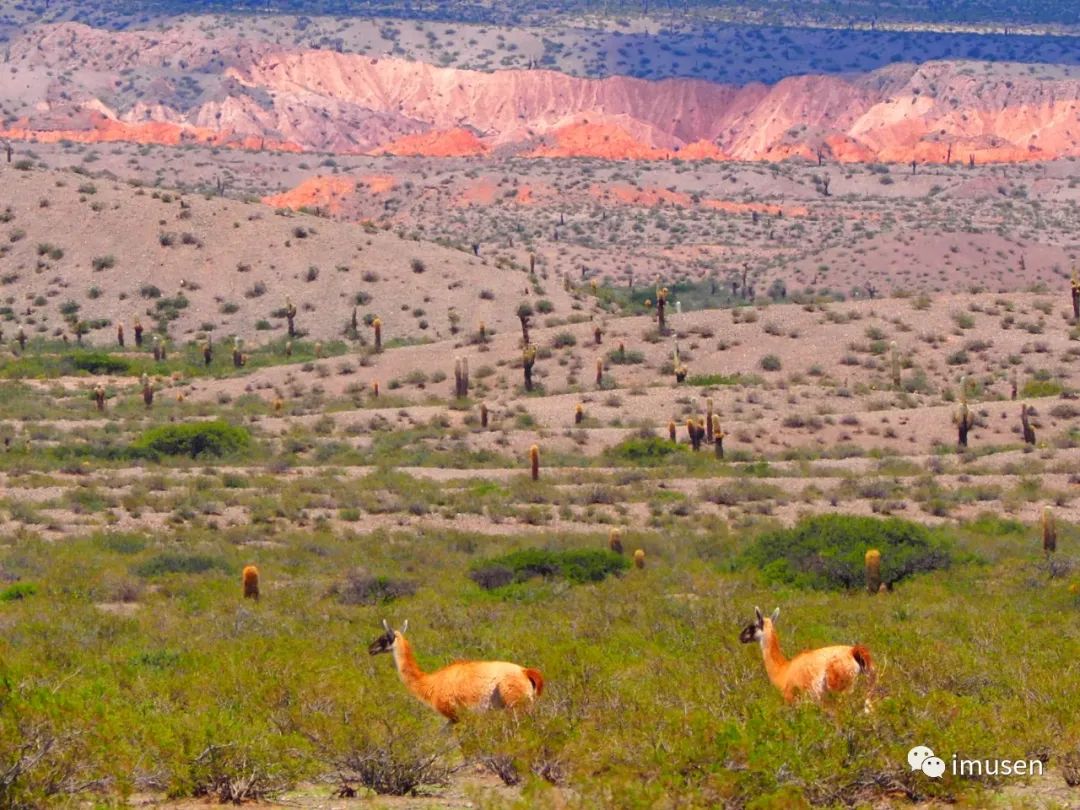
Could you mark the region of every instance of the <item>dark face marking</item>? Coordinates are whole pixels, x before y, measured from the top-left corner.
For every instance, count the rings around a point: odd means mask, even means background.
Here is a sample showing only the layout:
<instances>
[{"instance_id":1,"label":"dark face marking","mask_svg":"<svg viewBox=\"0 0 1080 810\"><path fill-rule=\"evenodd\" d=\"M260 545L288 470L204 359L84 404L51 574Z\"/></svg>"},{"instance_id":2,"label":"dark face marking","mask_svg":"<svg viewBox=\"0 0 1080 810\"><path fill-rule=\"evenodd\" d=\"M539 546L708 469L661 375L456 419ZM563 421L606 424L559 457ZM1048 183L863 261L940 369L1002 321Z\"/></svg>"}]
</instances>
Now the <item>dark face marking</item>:
<instances>
[{"instance_id":1,"label":"dark face marking","mask_svg":"<svg viewBox=\"0 0 1080 810\"><path fill-rule=\"evenodd\" d=\"M755 641L759 638L758 634L761 629L756 623L751 623L742 630L739 637L740 643L750 643Z\"/></svg>"},{"instance_id":2,"label":"dark face marking","mask_svg":"<svg viewBox=\"0 0 1080 810\"><path fill-rule=\"evenodd\" d=\"M368 649L369 655L375 655L383 653L387 653L391 651L395 642L395 635L392 630L388 630L370 644Z\"/></svg>"}]
</instances>

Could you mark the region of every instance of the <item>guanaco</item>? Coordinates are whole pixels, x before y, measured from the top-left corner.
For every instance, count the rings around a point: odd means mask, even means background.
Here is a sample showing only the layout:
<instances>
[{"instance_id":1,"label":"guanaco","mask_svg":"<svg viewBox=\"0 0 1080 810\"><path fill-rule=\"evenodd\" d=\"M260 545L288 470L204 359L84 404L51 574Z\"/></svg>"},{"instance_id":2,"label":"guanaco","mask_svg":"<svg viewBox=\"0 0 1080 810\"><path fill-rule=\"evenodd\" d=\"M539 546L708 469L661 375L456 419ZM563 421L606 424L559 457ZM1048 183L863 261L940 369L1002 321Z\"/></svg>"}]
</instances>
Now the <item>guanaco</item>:
<instances>
[{"instance_id":1,"label":"guanaco","mask_svg":"<svg viewBox=\"0 0 1080 810\"><path fill-rule=\"evenodd\" d=\"M430 706L452 722L456 722L461 709L482 710L492 708L513 708L530 704L543 690L544 682L541 673L535 669L525 668L513 663L494 661L457 661L435 672L425 673L418 666L410 644L405 637L408 627L407 620L399 631L394 631L384 619L384 633L368 646L370 655L392 652L397 669L403 682L416 698Z\"/></svg>"},{"instance_id":2,"label":"guanaco","mask_svg":"<svg viewBox=\"0 0 1080 810\"><path fill-rule=\"evenodd\" d=\"M849 646L843 645L829 646L802 652L789 660L782 653L775 625L779 615L779 607L768 617L764 617L759 608L755 607L756 620L741 631L739 640L743 643L759 642L762 649L766 671L770 680L788 703L793 702L798 694L805 694L820 703L829 692L844 692L852 686L860 673L867 672L869 687L865 707L868 712L871 707L870 693L877 678L870 652L864 645Z\"/></svg>"}]
</instances>

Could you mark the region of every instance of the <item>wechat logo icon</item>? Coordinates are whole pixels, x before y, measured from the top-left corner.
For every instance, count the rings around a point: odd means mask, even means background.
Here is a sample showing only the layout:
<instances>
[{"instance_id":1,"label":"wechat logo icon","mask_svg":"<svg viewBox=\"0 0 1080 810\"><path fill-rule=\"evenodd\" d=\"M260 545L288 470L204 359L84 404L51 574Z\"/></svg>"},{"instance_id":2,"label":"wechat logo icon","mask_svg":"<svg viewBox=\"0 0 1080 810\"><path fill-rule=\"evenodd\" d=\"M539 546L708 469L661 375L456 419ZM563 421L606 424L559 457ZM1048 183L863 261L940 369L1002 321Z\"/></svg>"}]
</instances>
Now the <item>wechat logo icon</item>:
<instances>
[{"instance_id":1,"label":"wechat logo icon","mask_svg":"<svg viewBox=\"0 0 1080 810\"><path fill-rule=\"evenodd\" d=\"M933 750L927 746L919 745L909 749L907 759L912 771L921 771L926 775L932 778L940 778L946 770L945 762L934 754Z\"/></svg>"}]
</instances>

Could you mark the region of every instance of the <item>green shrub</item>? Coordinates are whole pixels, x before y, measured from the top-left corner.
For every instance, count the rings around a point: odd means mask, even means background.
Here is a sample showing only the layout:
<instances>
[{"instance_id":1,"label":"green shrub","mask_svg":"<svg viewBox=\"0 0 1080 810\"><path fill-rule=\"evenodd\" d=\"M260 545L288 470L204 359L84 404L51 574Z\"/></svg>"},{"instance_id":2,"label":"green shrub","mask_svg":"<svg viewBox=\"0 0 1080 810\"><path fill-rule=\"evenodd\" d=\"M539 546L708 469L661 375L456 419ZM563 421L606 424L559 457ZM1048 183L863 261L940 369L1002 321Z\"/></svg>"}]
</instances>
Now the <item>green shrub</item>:
<instances>
[{"instance_id":1,"label":"green shrub","mask_svg":"<svg viewBox=\"0 0 1080 810\"><path fill-rule=\"evenodd\" d=\"M96 375L121 375L130 373L130 363L125 359L112 356L104 352L76 352L71 355L71 362L75 370L87 372Z\"/></svg>"},{"instance_id":2,"label":"green shrub","mask_svg":"<svg viewBox=\"0 0 1080 810\"><path fill-rule=\"evenodd\" d=\"M335 583L329 591L340 603L348 605L376 605L388 603L398 598L414 594L416 590L415 584L409 581L397 580L384 576L374 576L362 572L348 576L343 582Z\"/></svg>"},{"instance_id":3,"label":"green shrub","mask_svg":"<svg viewBox=\"0 0 1080 810\"><path fill-rule=\"evenodd\" d=\"M629 567L628 561L623 556L607 550L583 549L556 551L541 549L524 549L496 558L479 561L470 568L469 577L480 586L489 590L515 583L522 583L534 578L563 579L576 584L601 581L610 575L620 573Z\"/></svg>"},{"instance_id":4,"label":"green shrub","mask_svg":"<svg viewBox=\"0 0 1080 810\"><path fill-rule=\"evenodd\" d=\"M949 567L954 559L950 544L943 536L919 524L896 518L883 519L846 515L822 515L804 519L792 528L773 531L760 536L740 557L739 565L759 569L768 581L815 589L853 589L864 584L864 559L866 551L874 547L882 553L881 574L883 583L893 584L915 574Z\"/></svg>"},{"instance_id":5,"label":"green shrub","mask_svg":"<svg viewBox=\"0 0 1080 810\"><path fill-rule=\"evenodd\" d=\"M631 437L608 449L605 454L611 462L648 466L659 466L669 462L672 455L683 452L683 448L667 439L654 436L648 437Z\"/></svg>"},{"instance_id":6,"label":"green shrub","mask_svg":"<svg viewBox=\"0 0 1080 810\"><path fill-rule=\"evenodd\" d=\"M241 452L250 446L250 435L246 429L231 425L221 420L164 425L147 430L131 445L135 455L157 455L178 456L185 455L196 458L202 455L222 456Z\"/></svg>"},{"instance_id":7,"label":"green shrub","mask_svg":"<svg viewBox=\"0 0 1080 810\"><path fill-rule=\"evenodd\" d=\"M16 583L0 591L0 602L8 602L20 600L30 596L35 595L38 591L38 587L32 583Z\"/></svg>"},{"instance_id":8,"label":"green shrub","mask_svg":"<svg viewBox=\"0 0 1080 810\"><path fill-rule=\"evenodd\" d=\"M214 570L226 573L231 572L231 567L222 559L205 555L194 555L166 552L161 553L133 566L132 572L140 577L149 578L178 573L185 574L199 574Z\"/></svg>"}]
</instances>

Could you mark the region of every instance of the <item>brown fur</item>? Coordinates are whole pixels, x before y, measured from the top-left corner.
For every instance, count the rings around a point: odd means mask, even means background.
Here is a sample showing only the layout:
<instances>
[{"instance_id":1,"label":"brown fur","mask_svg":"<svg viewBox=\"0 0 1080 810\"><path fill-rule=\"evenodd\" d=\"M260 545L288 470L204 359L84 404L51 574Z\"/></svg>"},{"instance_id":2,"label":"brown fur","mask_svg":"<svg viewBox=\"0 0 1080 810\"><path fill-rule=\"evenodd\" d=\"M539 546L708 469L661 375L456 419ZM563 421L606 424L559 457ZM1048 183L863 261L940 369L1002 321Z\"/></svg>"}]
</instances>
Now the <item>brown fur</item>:
<instances>
[{"instance_id":1,"label":"brown fur","mask_svg":"<svg viewBox=\"0 0 1080 810\"><path fill-rule=\"evenodd\" d=\"M371 654L392 651L401 680L415 697L430 706L452 722L457 720L462 710L483 710L491 708L514 708L530 705L534 699L542 693L544 685L543 675L537 670L525 668L513 663L497 661L457 661L432 673L424 673L417 663L410 644L400 631L393 631L392 647L385 636L375 641L369 650Z\"/></svg>"}]
</instances>

